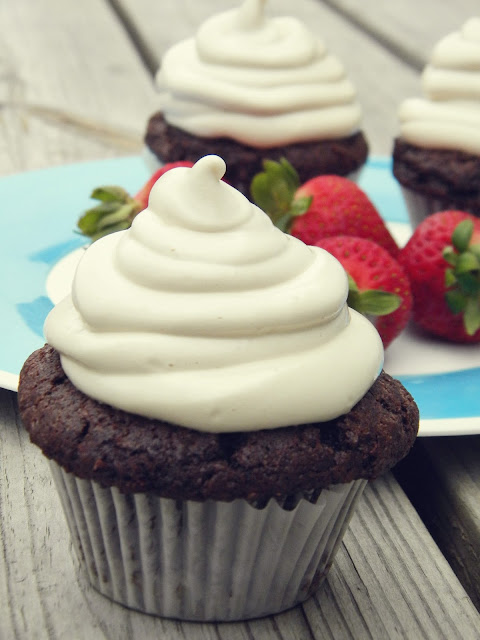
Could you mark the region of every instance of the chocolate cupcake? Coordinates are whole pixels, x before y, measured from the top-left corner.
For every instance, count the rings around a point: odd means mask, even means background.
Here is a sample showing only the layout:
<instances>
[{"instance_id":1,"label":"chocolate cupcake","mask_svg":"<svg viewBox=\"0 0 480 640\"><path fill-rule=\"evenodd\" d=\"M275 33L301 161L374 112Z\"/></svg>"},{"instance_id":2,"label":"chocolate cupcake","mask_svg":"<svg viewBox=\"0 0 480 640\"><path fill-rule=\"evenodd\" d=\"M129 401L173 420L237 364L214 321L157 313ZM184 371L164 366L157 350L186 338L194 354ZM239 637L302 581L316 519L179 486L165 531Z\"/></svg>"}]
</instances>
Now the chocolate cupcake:
<instances>
[{"instance_id":1,"label":"chocolate cupcake","mask_svg":"<svg viewBox=\"0 0 480 640\"><path fill-rule=\"evenodd\" d=\"M363 398L347 414L325 422L243 432L204 432L129 413L95 401L74 387L61 366L59 354L49 344L31 355L24 365L19 399L23 418L33 442L67 471L78 477L94 481L103 487L116 487L124 494L149 493L175 500L204 501L208 499L228 502L241 498L258 507L263 506L273 497L278 501L301 495L314 496L333 485L377 477L389 469L407 452L416 433L416 409L407 392L398 382L383 371Z\"/></svg>"},{"instance_id":2,"label":"chocolate cupcake","mask_svg":"<svg viewBox=\"0 0 480 640\"><path fill-rule=\"evenodd\" d=\"M368 146L361 128L361 112L353 85L346 76L343 65L327 51L326 46L295 18L285 17L269 19L263 13L264 1L246 0L240 8L214 16L201 25L195 37L178 43L165 53L157 77L161 98L161 108L148 121L145 140L151 168L157 168L160 163L184 160L196 161L204 155L215 154L224 158L228 166L226 179L248 197L250 181L261 170L264 157L275 160L285 157L297 169L302 183L319 174L335 174L354 178L367 159Z\"/></svg>"},{"instance_id":3,"label":"chocolate cupcake","mask_svg":"<svg viewBox=\"0 0 480 640\"><path fill-rule=\"evenodd\" d=\"M192 168L171 169L153 187L148 208L136 217L130 229L107 236L89 246L77 269L72 293L49 313L45 327L48 345L31 355L20 372L19 409L30 438L48 456L76 550L93 586L103 594L127 606L158 615L189 620L239 620L277 613L306 599L321 584L366 482L391 468L411 448L418 429L418 408L402 385L381 371L384 350L373 324L346 306L347 278L339 262L320 248L310 247L276 229L266 215L221 179L226 167L219 157L204 157Z\"/></svg>"},{"instance_id":4,"label":"chocolate cupcake","mask_svg":"<svg viewBox=\"0 0 480 640\"><path fill-rule=\"evenodd\" d=\"M406 99L399 108L400 134L395 141L393 152L393 173L401 186L413 227L427 216L444 209L458 209L480 216L480 64L480 18L472 18L463 25L462 29L443 38L434 48L430 63L425 67L422 78L425 97Z\"/></svg>"}]
</instances>

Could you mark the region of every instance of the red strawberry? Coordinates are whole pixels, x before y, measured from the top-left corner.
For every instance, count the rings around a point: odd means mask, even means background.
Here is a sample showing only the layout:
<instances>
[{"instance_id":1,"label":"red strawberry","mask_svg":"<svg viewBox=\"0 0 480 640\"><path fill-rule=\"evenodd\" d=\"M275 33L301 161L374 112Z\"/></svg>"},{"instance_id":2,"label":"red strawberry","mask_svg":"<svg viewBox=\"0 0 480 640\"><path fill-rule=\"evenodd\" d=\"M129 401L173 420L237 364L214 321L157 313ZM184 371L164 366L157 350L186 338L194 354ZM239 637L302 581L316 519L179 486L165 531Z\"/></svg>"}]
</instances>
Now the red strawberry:
<instances>
[{"instance_id":1,"label":"red strawberry","mask_svg":"<svg viewBox=\"0 0 480 640\"><path fill-rule=\"evenodd\" d=\"M407 245L402 249L399 258L410 278L414 300L413 319L422 328L433 334L454 342L480 342L480 219L461 211L449 210L436 213L426 218L415 230Z\"/></svg>"},{"instance_id":2,"label":"red strawberry","mask_svg":"<svg viewBox=\"0 0 480 640\"><path fill-rule=\"evenodd\" d=\"M177 167L192 167L193 163L189 161L179 161L166 164L153 173L149 179L142 187L134 197L130 196L126 190L118 186L104 186L95 188L90 197L100 202L100 204L87 211L79 218L77 225L81 233L94 241L113 232L128 228L137 214L148 206L148 200L151 189L157 180L166 172Z\"/></svg>"},{"instance_id":3,"label":"red strawberry","mask_svg":"<svg viewBox=\"0 0 480 640\"><path fill-rule=\"evenodd\" d=\"M400 334L407 324L411 313L412 299L409 281L402 266L382 247L370 240L351 236L334 236L317 241L315 244L329 252L339 260L349 276L349 290L348 305L370 318L379 333L385 348Z\"/></svg>"},{"instance_id":4,"label":"red strawberry","mask_svg":"<svg viewBox=\"0 0 480 640\"><path fill-rule=\"evenodd\" d=\"M352 181L344 177L333 175L321 175L310 180L300 187L298 176L293 167L284 158L280 162L264 161L264 172L257 174L252 182L251 188L254 201L269 215L278 227L312 246L320 239L338 235L349 235L370 239L386 249L392 256L398 256L399 249L378 212L366 194Z\"/></svg>"},{"instance_id":5,"label":"red strawberry","mask_svg":"<svg viewBox=\"0 0 480 640\"><path fill-rule=\"evenodd\" d=\"M189 168L193 166L193 162L187 161L179 161L166 164L153 173L149 179L137 193L133 198L142 205L142 210L147 208L150 192L153 186L162 175L173 168L182 167L187 167Z\"/></svg>"}]
</instances>

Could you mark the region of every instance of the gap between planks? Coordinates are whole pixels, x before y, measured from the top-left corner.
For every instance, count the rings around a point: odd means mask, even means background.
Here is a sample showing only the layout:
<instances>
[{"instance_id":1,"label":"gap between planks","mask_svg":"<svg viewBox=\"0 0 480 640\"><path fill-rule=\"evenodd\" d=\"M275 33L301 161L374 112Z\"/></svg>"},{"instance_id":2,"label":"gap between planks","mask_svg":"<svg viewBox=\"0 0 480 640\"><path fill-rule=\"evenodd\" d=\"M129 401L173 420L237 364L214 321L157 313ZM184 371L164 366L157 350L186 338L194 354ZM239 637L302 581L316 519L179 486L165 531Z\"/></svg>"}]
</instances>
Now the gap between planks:
<instances>
[{"instance_id":1,"label":"gap between planks","mask_svg":"<svg viewBox=\"0 0 480 640\"><path fill-rule=\"evenodd\" d=\"M124 28L129 38L137 52L141 60L148 72L153 78L159 66L159 60L154 50L149 45L147 39L143 37L138 29L121 3L117 0L107 0L107 2Z\"/></svg>"}]
</instances>

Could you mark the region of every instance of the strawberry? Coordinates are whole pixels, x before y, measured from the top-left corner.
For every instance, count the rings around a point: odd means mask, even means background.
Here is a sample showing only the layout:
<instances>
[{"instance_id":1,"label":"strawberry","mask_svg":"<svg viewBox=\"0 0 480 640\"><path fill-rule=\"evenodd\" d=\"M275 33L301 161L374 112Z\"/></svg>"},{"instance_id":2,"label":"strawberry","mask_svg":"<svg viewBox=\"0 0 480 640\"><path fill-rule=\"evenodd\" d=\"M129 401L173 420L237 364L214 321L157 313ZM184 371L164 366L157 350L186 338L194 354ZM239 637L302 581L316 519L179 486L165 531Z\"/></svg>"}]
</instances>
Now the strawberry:
<instances>
[{"instance_id":1,"label":"strawberry","mask_svg":"<svg viewBox=\"0 0 480 640\"><path fill-rule=\"evenodd\" d=\"M403 268L393 256L381 246L368 239L351 236L340 235L321 239L314 244L324 249L338 259L348 274L349 286L348 305L369 318L379 333L385 348L400 334L409 321L412 305L412 297L409 280Z\"/></svg>"},{"instance_id":2,"label":"strawberry","mask_svg":"<svg viewBox=\"0 0 480 640\"><path fill-rule=\"evenodd\" d=\"M322 238L339 235L349 235L370 239L386 249L394 257L398 256L399 249L378 212L366 194L352 181L344 177L333 175L319 175L300 186L297 171L283 158L280 162L266 160L263 164L265 170L255 176L251 185L252 196L255 203L267 213L278 227L305 242L312 245Z\"/></svg>"},{"instance_id":3,"label":"strawberry","mask_svg":"<svg viewBox=\"0 0 480 640\"><path fill-rule=\"evenodd\" d=\"M413 311L413 319L417 324L428 332L450 341L459 342L480 342L480 219L462 211L448 210L436 213L426 218L415 230L409 241L400 253L399 259L410 278L414 300Z\"/></svg>"},{"instance_id":4,"label":"strawberry","mask_svg":"<svg viewBox=\"0 0 480 640\"><path fill-rule=\"evenodd\" d=\"M156 181L165 173L171 169L178 167L192 167L193 163L189 161L179 161L166 164L157 170L142 187L134 197L130 196L126 190L118 186L104 186L98 187L91 193L91 198L98 200L100 204L86 211L79 219L77 223L80 233L88 237L93 241L111 233L128 228L137 214L148 206L148 199L152 188Z\"/></svg>"}]
</instances>

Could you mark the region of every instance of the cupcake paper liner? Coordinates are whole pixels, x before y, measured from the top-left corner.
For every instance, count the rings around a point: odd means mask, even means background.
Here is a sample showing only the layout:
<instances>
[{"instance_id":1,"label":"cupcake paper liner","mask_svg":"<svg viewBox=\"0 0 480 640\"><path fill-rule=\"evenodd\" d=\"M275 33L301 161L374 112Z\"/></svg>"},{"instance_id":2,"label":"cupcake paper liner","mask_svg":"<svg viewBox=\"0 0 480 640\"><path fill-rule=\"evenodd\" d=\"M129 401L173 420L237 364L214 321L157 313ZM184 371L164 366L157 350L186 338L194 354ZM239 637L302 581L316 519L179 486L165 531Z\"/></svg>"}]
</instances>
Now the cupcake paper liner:
<instances>
[{"instance_id":1,"label":"cupcake paper liner","mask_svg":"<svg viewBox=\"0 0 480 640\"><path fill-rule=\"evenodd\" d=\"M281 612L303 601L316 591L326 575L355 507L367 481L359 480L322 490L314 497L288 496L282 502L273 498L259 508L242 499L226 502L209 500L202 502L173 500L149 494L122 494L115 488L103 488L94 482L77 478L52 461L51 469L79 560L94 588L107 597L130 608L164 617L196 621L228 621L249 619Z\"/></svg>"},{"instance_id":2,"label":"cupcake paper liner","mask_svg":"<svg viewBox=\"0 0 480 640\"><path fill-rule=\"evenodd\" d=\"M451 209L456 210L464 211L476 216L480 216L480 211L476 211L466 208L462 205L452 200L445 198L446 199L435 198L423 195L400 185L402 195L405 203L413 230L426 218L434 213Z\"/></svg>"}]
</instances>

